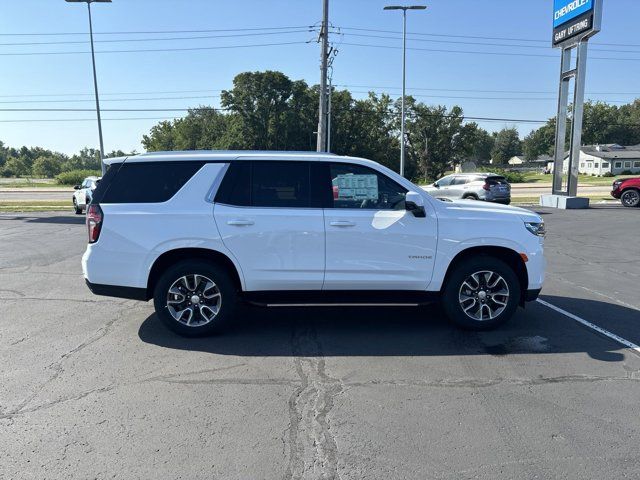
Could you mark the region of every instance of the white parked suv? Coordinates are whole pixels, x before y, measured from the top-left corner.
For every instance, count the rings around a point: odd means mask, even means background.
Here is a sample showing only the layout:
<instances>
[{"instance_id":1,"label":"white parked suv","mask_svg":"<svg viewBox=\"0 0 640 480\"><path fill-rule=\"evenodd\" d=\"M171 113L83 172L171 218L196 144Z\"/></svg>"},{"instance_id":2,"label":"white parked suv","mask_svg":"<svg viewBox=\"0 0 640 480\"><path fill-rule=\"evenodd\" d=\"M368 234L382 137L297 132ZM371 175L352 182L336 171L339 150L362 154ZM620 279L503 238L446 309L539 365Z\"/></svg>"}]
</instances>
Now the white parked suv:
<instances>
[{"instance_id":1,"label":"white parked suv","mask_svg":"<svg viewBox=\"0 0 640 480\"><path fill-rule=\"evenodd\" d=\"M82 184L73 186L75 191L72 198L73 207L76 214L82 214L83 212L91 202L93 193L101 179L100 177L91 176L85 178Z\"/></svg>"},{"instance_id":2,"label":"white parked suv","mask_svg":"<svg viewBox=\"0 0 640 480\"><path fill-rule=\"evenodd\" d=\"M95 191L87 213L89 244L81 262L86 282L94 294L154 301L157 316L171 329L182 335L194 336L212 333L233 318L234 308L240 300L262 305L419 304L440 300L448 317L463 328L490 329L508 320L519 306L538 297L544 279L543 220L536 214L520 208L469 201L440 202L409 181L377 163L364 159L316 153L200 151L145 154L106 160L110 167Z\"/></svg>"}]
</instances>

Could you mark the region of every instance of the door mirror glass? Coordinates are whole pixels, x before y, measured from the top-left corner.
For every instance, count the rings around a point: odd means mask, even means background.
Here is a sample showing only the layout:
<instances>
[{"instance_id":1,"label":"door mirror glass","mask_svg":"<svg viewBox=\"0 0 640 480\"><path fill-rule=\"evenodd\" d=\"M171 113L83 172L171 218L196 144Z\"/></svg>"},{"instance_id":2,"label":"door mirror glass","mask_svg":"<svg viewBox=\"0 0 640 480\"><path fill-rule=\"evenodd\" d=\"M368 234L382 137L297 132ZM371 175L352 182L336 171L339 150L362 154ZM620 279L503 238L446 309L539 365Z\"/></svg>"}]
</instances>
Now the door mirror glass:
<instances>
[{"instance_id":1,"label":"door mirror glass","mask_svg":"<svg viewBox=\"0 0 640 480\"><path fill-rule=\"evenodd\" d=\"M406 193L405 204L406 210L411 212L414 216L420 218L425 218L426 214L424 206L424 199L422 195L416 192L410 191Z\"/></svg>"},{"instance_id":2,"label":"door mirror glass","mask_svg":"<svg viewBox=\"0 0 640 480\"><path fill-rule=\"evenodd\" d=\"M78 190L82 188L82 186L80 185L76 185L72 188L74 188L74 190Z\"/></svg>"}]
</instances>

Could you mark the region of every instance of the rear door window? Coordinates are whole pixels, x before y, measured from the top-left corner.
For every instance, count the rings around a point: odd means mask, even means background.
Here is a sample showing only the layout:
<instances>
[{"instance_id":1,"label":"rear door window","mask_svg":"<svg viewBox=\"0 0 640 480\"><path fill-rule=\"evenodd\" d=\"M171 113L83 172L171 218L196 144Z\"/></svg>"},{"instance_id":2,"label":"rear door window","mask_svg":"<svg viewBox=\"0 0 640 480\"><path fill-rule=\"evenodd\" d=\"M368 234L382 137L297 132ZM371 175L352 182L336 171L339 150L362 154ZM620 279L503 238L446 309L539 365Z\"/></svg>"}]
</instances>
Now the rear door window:
<instances>
[{"instance_id":1,"label":"rear door window","mask_svg":"<svg viewBox=\"0 0 640 480\"><path fill-rule=\"evenodd\" d=\"M310 179L311 162L277 161L236 161L231 164L215 198L215 202L229 205L274 208L308 208L312 206Z\"/></svg>"},{"instance_id":2,"label":"rear door window","mask_svg":"<svg viewBox=\"0 0 640 480\"><path fill-rule=\"evenodd\" d=\"M454 177L452 183L451 181L451 185L463 185L467 183L468 183L469 177L461 176L457 176L455 177Z\"/></svg>"}]
</instances>

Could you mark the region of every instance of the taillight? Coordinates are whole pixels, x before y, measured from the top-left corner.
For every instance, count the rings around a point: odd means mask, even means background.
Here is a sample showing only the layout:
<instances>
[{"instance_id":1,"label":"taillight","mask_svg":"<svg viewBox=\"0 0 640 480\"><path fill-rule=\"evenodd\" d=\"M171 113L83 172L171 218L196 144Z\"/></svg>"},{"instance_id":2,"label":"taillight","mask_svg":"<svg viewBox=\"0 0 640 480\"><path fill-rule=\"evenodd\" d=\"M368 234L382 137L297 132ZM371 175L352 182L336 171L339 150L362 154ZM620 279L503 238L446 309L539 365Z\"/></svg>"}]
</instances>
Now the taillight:
<instances>
[{"instance_id":1,"label":"taillight","mask_svg":"<svg viewBox=\"0 0 640 480\"><path fill-rule=\"evenodd\" d=\"M487 183L485 183L482 188L487 191L491 190L490 189L490 185Z\"/></svg>"},{"instance_id":2,"label":"taillight","mask_svg":"<svg viewBox=\"0 0 640 480\"><path fill-rule=\"evenodd\" d=\"M89 243L94 243L98 240L100 233L103 220L103 213L101 207L97 204L90 204L87 211L86 218L86 222L88 230Z\"/></svg>"}]
</instances>

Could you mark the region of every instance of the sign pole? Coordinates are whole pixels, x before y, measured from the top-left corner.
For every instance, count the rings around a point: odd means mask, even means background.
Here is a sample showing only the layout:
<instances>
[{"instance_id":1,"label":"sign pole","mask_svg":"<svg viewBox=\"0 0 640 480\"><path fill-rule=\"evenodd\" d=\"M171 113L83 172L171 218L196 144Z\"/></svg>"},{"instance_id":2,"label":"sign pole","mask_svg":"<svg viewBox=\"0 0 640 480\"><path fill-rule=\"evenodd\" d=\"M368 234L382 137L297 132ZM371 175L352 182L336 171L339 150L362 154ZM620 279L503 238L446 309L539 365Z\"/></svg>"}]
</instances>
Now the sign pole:
<instances>
[{"instance_id":1,"label":"sign pole","mask_svg":"<svg viewBox=\"0 0 640 480\"><path fill-rule=\"evenodd\" d=\"M580 155L581 147L584 106L587 54L588 41L586 40L579 43L577 49L577 61L575 82L573 108L573 115L571 141L571 148L568 169L568 183L567 190L568 196L576 197L577 193Z\"/></svg>"},{"instance_id":2,"label":"sign pole","mask_svg":"<svg viewBox=\"0 0 640 480\"><path fill-rule=\"evenodd\" d=\"M584 102L588 45L589 38L598 33L601 27L603 0L554 0L552 47L561 49L561 65L559 83L558 107L556 121L552 195L542 195L540 201L541 205L562 208L588 208L589 202L588 198L577 198L584 109ZM567 122L569 106L569 82L573 79L574 85L570 142L567 170L567 184L563 185L564 166L566 153L565 144L567 136ZM573 48L577 50L576 67L571 68Z\"/></svg>"}]
</instances>

